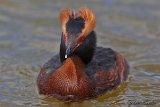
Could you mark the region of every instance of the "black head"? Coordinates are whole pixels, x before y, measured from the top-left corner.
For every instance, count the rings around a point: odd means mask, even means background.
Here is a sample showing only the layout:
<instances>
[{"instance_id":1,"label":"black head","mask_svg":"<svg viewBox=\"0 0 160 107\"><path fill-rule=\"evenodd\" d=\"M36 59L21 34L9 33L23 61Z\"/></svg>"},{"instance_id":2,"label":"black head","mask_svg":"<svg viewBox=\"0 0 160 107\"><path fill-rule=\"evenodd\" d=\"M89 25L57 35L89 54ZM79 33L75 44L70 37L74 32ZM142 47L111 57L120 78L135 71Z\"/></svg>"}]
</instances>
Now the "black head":
<instances>
[{"instance_id":1,"label":"black head","mask_svg":"<svg viewBox=\"0 0 160 107\"><path fill-rule=\"evenodd\" d=\"M76 14L73 13L73 11L64 9L65 10L62 10L60 14L60 18L62 23L62 32L60 48L60 56L61 62L62 62L69 57L73 55L78 55L85 64L88 64L91 60L93 56L96 45L96 35L93 29L95 26L95 17L92 11L87 8L83 8L78 11L79 13L79 15L77 16L78 13Z\"/></svg>"}]
</instances>

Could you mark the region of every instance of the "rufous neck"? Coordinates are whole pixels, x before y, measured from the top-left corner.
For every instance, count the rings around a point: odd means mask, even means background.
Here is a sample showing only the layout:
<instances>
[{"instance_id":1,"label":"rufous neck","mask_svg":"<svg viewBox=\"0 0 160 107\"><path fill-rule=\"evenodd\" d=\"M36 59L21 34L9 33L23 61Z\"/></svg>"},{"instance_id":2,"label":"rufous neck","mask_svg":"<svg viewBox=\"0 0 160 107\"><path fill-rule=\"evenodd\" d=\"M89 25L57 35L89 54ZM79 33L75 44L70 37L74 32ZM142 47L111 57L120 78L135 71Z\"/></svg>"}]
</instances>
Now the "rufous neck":
<instances>
[{"instance_id":1,"label":"rufous neck","mask_svg":"<svg viewBox=\"0 0 160 107\"><path fill-rule=\"evenodd\" d=\"M79 67L77 68L81 67L79 68L84 69L85 64L83 62L80 58L80 57L76 55L72 55L74 56L71 56L65 60L63 64L66 65L74 66L75 67Z\"/></svg>"}]
</instances>

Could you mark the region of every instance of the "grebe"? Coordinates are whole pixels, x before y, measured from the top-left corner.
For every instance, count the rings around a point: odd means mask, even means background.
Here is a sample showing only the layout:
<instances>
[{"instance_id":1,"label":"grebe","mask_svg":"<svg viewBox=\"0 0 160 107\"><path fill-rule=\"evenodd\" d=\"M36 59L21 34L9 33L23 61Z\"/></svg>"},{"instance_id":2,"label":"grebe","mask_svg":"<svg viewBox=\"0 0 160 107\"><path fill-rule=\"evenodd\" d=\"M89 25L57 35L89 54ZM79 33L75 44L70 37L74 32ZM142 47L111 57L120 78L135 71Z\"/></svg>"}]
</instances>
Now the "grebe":
<instances>
[{"instance_id":1,"label":"grebe","mask_svg":"<svg viewBox=\"0 0 160 107\"><path fill-rule=\"evenodd\" d=\"M40 94L46 95L58 100L65 101L76 101L84 99L92 98L100 96L114 89L126 81L129 71L129 66L127 62L123 56L117 52L109 48L96 47L96 34L94 30L96 23L96 18L94 12L86 7L84 7L79 9L77 13L69 9L62 9L59 15L62 25L62 31L60 49L60 53L54 56L46 63L45 63L38 76L37 83L39 95Z\"/></svg>"}]
</instances>

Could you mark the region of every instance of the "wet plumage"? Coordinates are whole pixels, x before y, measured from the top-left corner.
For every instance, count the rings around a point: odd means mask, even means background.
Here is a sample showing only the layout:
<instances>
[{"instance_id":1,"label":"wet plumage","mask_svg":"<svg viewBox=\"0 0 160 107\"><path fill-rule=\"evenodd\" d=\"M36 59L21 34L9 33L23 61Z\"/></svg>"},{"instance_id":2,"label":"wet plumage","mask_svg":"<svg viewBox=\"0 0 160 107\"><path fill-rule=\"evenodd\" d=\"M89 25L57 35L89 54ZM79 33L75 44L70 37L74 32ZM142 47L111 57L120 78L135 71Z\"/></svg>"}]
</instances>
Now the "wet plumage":
<instances>
[{"instance_id":1,"label":"wet plumage","mask_svg":"<svg viewBox=\"0 0 160 107\"><path fill-rule=\"evenodd\" d=\"M129 70L128 64L124 57L117 52L109 48L96 47L96 34L93 29L94 29L96 22L95 14L88 7L82 8L76 13L71 10L67 9L63 9L60 13L60 19L62 23L62 31L60 49L60 53L52 57L48 62L44 64L38 76L37 83L39 94L47 95L53 98L63 101L77 101L81 99L97 97L102 95L109 91L114 89L126 81Z\"/></svg>"}]
</instances>

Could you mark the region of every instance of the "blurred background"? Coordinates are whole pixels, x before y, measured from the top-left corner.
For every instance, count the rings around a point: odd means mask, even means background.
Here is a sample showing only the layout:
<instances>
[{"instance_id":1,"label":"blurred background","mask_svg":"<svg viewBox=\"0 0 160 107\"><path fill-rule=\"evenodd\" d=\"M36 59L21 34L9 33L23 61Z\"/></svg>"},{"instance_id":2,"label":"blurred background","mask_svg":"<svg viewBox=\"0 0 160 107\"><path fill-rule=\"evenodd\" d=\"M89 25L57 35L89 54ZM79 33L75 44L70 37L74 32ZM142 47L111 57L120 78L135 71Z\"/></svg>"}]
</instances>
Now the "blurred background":
<instances>
[{"instance_id":1,"label":"blurred background","mask_svg":"<svg viewBox=\"0 0 160 107\"><path fill-rule=\"evenodd\" d=\"M141 102L146 100L155 102L157 107L159 106L160 102L160 0L78 0L80 1L72 0L61 1L59 0L0 0L0 107L14 107L43 106L47 107L51 106L58 107L62 107L66 106L62 102L46 100L39 97L36 91L36 82L37 76L43 64L49 60L54 55L59 52L59 48L61 32L61 24L59 18L59 11L64 7L75 9L79 8L82 6L87 6L94 11L97 17L97 25L95 29L98 39L97 45L105 47L109 47L121 53L128 60L131 70L129 77L126 83L122 85L117 89L98 98L88 100L78 103L73 103L68 106L86 107L115 106L119 107L120 106L124 107L128 100L138 101Z\"/></svg>"}]
</instances>

